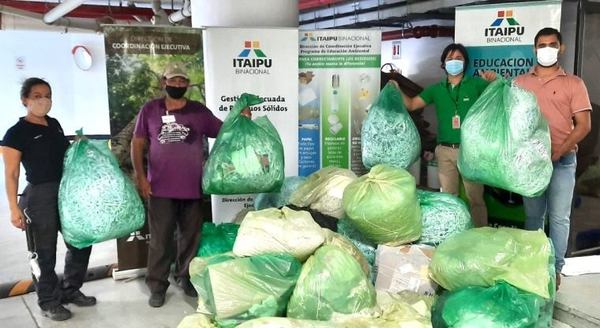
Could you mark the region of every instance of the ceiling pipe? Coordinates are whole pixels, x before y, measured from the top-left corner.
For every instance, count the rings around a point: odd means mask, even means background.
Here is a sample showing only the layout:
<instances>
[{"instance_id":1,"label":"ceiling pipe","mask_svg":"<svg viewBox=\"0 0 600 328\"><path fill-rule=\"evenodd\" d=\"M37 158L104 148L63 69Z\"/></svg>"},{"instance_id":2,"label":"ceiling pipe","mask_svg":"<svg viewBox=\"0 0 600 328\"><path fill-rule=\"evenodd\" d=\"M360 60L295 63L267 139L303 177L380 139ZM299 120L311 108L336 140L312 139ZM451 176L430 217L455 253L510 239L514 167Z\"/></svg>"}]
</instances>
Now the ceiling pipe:
<instances>
[{"instance_id":1,"label":"ceiling pipe","mask_svg":"<svg viewBox=\"0 0 600 328\"><path fill-rule=\"evenodd\" d=\"M47 24L51 24L61 18L68 13L72 11L84 3L85 0L65 0L65 1L52 9L43 16L43 21Z\"/></svg>"},{"instance_id":2,"label":"ceiling pipe","mask_svg":"<svg viewBox=\"0 0 600 328\"><path fill-rule=\"evenodd\" d=\"M187 18L191 17L191 1L189 0L185 0L183 4L183 6L181 10L171 13L168 17L169 21L171 24L175 24Z\"/></svg>"},{"instance_id":3,"label":"ceiling pipe","mask_svg":"<svg viewBox=\"0 0 600 328\"><path fill-rule=\"evenodd\" d=\"M99 29L99 25L94 21L87 20L81 19L73 19L61 18L48 25L59 26L89 30L95 31ZM2 13L27 19L35 20L40 22L44 22L42 14L35 13L28 11L18 9L8 6L0 5L0 13Z\"/></svg>"},{"instance_id":4,"label":"ceiling pipe","mask_svg":"<svg viewBox=\"0 0 600 328\"><path fill-rule=\"evenodd\" d=\"M415 38L428 37L436 38L435 37L454 37L454 27L446 26L431 25L429 26L419 26L411 28L384 32L382 34L382 41Z\"/></svg>"},{"instance_id":5,"label":"ceiling pipe","mask_svg":"<svg viewBox=\"0 0 600 328\"><path fill-rule=\"evenodd\" d=\"M168 16L165 10L162 9L160 0L153 0L152 3L152 9L154 13L154 15L150 20L153 25L168 25Z\"/></svg>"}]
</instances>

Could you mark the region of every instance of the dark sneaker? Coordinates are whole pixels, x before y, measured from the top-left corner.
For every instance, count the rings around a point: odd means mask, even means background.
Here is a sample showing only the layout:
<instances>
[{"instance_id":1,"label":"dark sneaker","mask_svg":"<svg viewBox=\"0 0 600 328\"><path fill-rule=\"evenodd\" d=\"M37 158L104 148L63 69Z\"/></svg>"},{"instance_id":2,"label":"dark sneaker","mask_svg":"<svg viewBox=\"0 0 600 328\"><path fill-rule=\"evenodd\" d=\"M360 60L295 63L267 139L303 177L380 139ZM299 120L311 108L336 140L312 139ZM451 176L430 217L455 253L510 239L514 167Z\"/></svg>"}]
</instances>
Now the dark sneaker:
<instances>
[{"instance_id":1,"label":"dark sneaker","mask_svg":"<svg viewBox=\"0 0 600 328\"><path fill-rule=\"evenodd\" d=\"M558 291L561 283L561 273L557 272L556 275L556 291Z\"/></svg>"},{"instance_id":2,"label":"dark sneaker","mask_svg":"<svg viewBox=\"0 0 600 328\"><path fill-rule=\"evenodd\" d=\"M165 293L162 293L158 292L156 293L151 293L148 303L151 307L160 307L164 304L165 300Z\"/></svg>"},{"instance_id":3,"label":"dark sneaker","mask_svg":"<svg viewBox=\"0 0 600 328\"><path fill-rule=\"evenodd\" d=\"M197 292L190 281L186 279L182 279L179 281L179 285L183 290L185 294L186 295L190 297L196 297L198 296Z\"/></svg>"},{"instance_id":4,"label":"dark sneaker","mask_svg":"<svg viewBox=\"0 0 600 328\"><path fill-rule=\"evenodd\" d=\"M97 301L95 297L89 296L84 295L81 291L78 290L69 296L65 297L62 298L62 303L65 304L69 303L77 305L77 306L86 307L95 305Z\"/></svg>"},{"instance_id":5,"label":"dark sneaker","mask_svg":"<svg viewBox=\"0 0 600 328\"><path fill-rule=\"evenodd\" d=\"M72 312L67 309L61 305L59 304L60 305L53 306L46 310L42 310L42 315L49 318L54 321L63 321L68 319L72 317Z\"/></svg>"}]
</instances>

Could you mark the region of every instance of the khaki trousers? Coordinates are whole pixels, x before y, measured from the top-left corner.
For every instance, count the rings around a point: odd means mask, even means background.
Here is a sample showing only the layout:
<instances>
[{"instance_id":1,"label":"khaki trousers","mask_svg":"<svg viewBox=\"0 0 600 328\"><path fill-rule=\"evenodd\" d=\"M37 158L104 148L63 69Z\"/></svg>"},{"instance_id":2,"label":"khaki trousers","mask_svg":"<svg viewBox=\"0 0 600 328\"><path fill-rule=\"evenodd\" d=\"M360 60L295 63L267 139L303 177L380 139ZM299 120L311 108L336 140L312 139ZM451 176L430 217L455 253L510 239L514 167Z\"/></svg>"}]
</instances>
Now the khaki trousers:
<instances>
[{"instance_id":1,"label":"khaki trousers","mask_svg":"<svg viewBox=\"0 0 600 328\"><path fill-rule=\"evenodd\" d=\"M459 186L460 176L457 165L459 149L440 145L435 148L435 155L438 165L438 174L442 191L455 195L459 195ZM487 226L488 222L488 218L487 209L483 198L484 186L479 184L463 179L463 183L467 197L469 201L471 214L475 227Z\"/></svg>"}]
</instances>

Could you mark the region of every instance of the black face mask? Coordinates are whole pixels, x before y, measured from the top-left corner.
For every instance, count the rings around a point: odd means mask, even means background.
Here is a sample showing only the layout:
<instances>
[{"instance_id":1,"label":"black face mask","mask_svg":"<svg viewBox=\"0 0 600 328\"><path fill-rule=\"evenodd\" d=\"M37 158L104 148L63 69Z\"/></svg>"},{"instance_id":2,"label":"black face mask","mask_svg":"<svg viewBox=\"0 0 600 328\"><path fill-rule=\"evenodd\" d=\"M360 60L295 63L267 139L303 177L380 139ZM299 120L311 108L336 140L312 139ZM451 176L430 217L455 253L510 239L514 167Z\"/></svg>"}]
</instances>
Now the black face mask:
<instances>
[{"instance_id":1,"label":"black face mask","mask_svg":"<svg viewBox=\"0 0 600 328\"><path fill-rule=\"evenodd\" d=\"M175 99L179 99L183 97L187 90L187 87L176 87L167 85L165 89L166 93L172 98Z\"/></svg>"}]
</instances>

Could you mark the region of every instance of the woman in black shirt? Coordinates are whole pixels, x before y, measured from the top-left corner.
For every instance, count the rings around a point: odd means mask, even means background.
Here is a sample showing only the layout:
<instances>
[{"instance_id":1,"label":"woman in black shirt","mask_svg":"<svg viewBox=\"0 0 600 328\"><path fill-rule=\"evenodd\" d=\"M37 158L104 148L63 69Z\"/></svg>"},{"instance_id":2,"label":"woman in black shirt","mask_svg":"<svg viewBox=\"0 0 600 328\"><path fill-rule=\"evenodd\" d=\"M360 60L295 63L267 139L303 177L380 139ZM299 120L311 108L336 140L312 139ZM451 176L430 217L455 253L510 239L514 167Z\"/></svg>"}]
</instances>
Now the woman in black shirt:
<instances>
[{"instance_id":1,"label":"woman in black shirt","mask_svg":"<svg viewBox=\"0 0 600 328\"><path fill-rule=\"evenodd\" d=\"M8 130L2 141L6 189L10 210L11 224L20 229L25 229L25 217L30 218L29 230L34 243L40 269L40 273L36 284L39 305L44 316L57 321L69 319L73 314L61 304L71 303L81 306L93 306L96 302L96 298L86 296L80 291L87 269L91 248L78 249L68 244L63 278L60 282L55 272L57 234L60 229L58 209L58 191L63 169L63 158L69 143L58 121L48 116L52 103L51 86L45 81L38 78L29 78L23 84L21 90L21 101L27 109L27 114ZM21 162L25 170L28 185L25 189L20 201L16 201Z\"/></svg>"}]
</instances>

